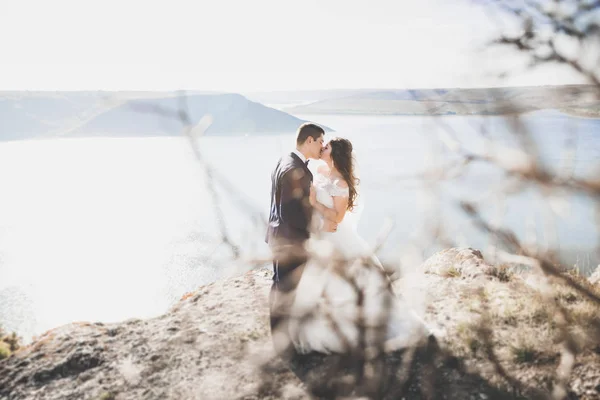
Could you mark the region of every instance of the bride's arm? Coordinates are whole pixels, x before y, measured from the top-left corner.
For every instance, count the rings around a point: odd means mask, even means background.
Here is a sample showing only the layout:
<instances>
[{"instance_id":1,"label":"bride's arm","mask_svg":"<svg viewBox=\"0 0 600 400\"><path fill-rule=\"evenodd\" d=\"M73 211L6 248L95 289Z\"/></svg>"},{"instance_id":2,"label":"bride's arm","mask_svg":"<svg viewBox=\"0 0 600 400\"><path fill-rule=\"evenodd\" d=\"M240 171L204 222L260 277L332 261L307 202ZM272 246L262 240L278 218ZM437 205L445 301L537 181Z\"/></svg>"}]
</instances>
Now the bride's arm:
<instances>
[{"instance_id":1,"label":"bride's arm","mask_svg":"<svg viewBox=\"0 0 600 400\"><path fill-rule=\"evenodd\" d=\"M337 229L337 222L330 219L323 215L324 218L321 220L320 227L317 229L327 232L335 232ZM316 192L315 188L311 185L310 192L310 196L309 198L310 204L315 210L317 203L316 196Z\"/></svg>"},{"instance_id":2,"label":"bride's arm","mask_svg":"<svg viewBox=\"0 0 600 400\"><path fill-rule=\"evenodd\" d=\"M326 218L339 224L343 219L345 215L348 205L348 197L335 196L333 197L334 203L334 208L329 208L322 204L318 202L314 206L316 210L320 212Z\"/></svg>"},{"instance_id":3,"label":"bride's arm","mask_svg":"<svg viewBox=\"0 0 600 400\"><path fill-rule=\"evenodd\" d=\"M340 223L343 219L347 210L348 204L348 197L342 196L333 196L334 204L334 208L330 208L324 205L316 200L316 193L313 188L311 191L311 203L315 209L323 215L327 219L337 223ZM346 188L349 186L344 182L342 181L337 185L341 188Z\"/></svg>"}]
</instances>

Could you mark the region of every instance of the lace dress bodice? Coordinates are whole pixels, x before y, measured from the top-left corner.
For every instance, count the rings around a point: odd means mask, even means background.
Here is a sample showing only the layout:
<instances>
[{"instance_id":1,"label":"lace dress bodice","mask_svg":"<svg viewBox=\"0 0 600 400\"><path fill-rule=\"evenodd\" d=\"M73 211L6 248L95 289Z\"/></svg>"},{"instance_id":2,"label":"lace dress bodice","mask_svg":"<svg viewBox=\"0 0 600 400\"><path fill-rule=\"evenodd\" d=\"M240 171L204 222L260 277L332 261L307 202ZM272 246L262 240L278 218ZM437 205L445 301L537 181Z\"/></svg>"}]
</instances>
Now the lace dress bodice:
<instances>
[{"instance_id":1,"label":"lace dress bodice","mask_svg":"<svg viewBox=\"0 0 600 400\"><path fill-rule=\"evenodd\" d=\"M320 173L314 175L313 185L314 185L316 192L316 200L320 203L329 208L334 208L334 197L349 197L349 189L340 186L340 179L336 178L332 179ZM350 227L346 222L346 215L343 220L338 224L338 228L335 234L339 237L342 231ZM319 213L313 213L315 219L316 217L316 225L320 231L321 230L324 222L324 217ZM321 235L332 235L335 233L321 232Z\"/></svg>"},{"instance_id":2,"label":"lace dress bodice","mask_svg":"<svg viewBox=\"0 0 600 400\"><path fill-rule=\"evenodd\" d=\"M323 174L317 173L314 178L314 184L316 191L317 197L317 201L328 207L333 208L333 197L339 196L344 197L349 197L349 188L339 187L340 179L331 179Z\"/></svg>"}]
</instances>

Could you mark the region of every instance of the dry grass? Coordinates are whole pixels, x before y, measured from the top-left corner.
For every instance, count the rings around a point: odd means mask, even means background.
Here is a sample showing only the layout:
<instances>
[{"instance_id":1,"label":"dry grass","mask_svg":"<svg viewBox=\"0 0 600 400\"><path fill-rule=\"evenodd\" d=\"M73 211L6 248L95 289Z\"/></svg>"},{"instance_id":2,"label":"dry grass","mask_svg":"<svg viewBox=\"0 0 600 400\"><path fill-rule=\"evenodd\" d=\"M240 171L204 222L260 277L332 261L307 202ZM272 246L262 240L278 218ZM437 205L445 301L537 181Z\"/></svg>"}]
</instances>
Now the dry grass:
<instances>
[{"instance_id":1,"label":"dry grass","mask_svg":"<svg viewBox=\"0 0 600 400\"><path fill-rule=\"evenodd\" d=\"M443 276L446 277L454 278L462 276L461 275L461 271L457 268L455 266L451 266L451 267L444 271Z\"/></svg>"},{"instance_id":2,"label":"dry grass","mask_svg":"<svg viewBox=\"0 0 600 400\"><path fill-rule=\"evenodd\" d=\"M467 365L487 379L503 387L509 382L492 367L496 362L508 376L515 381L538 388L554 381L555 372L558 368L564 343L565 334L559 318L558 307L563 307L569 319L568 335L576 348L577 357L593 363L599 363L598 347L600 307L564 283L554 283L548 286L550 293L542 292L528 283L531 277L525 273L518 274L510 272L509 279L491 279L477 282L473 281L458 285L452 280L432 283L437 289L447 284L447 289L442 289L439 298L429 310L436 309L438 321L453 312L456 317L446 326L447 332L444 342L450 352L464 359ZM494 357L490 357L490 348Z\"/></svg>"},{"instance_id":3,"label":"dry grass","mask_svg":"<svg viewBox=\"0 0 600 400\"><path fill-rule=\"evenodd\" d=\"M115 400L116 398L114 394L110 392L104 392L99 396L99 400Z\"/></svg>"},{"instance_id":4,"label":"dry grass","mask_svg":"<svg viewBox=\"0 0 600 400\"><path fill-rule=\"evenodd\" d=\"M179 301L184 301L188 299L189 298L193 297L196 293L194 292L187 292L183 294Z\"/></svg>"},{"instance_id":5,"label":"dry grass","mask_svg":"<svg viewBox=\"0 0 600 400\"><path fill-rule=\"evenodd\" d=\"M490 271L490 275L496 277L499 281L503 282L507 282L511 281L515 274L515 273L512 267L504 264L503 264L496 266Z\"/></svg>"},{"instance_id":6,"label":"dry grass","mask_svg":"<svg viewBox=\"0 0 600 400\"><path fill-rule=\"evenodd\" d=\"M11 355L11 352L8 344L2 341L0 341L0 360L7 358Z\"/></svg>"},{"instance_id":7,"label":"dry grass","mask_svg":"<svg viewBox=\"0 0 600 400\"><path fill-rule=\"evenodd\" d=\"M458 354L471 355L476 355L482 347L482 343L479 339L477 332L477 323L469 322L463 322L458 324L456 328L456 336L458 340L456 344L458 347Z\"/></svg>"},{"instance_id":8,"label":"dry grass","mask_svg":"<svg viewBox=\"0 0 600 400\"><path fill-rule=\"evenodd\" d=\"M13 353L21 348L22 339L14 332L10 334L5 333L0 327L0 360L7 358Z\"/></svg>"},{"instance_id":9,"label":"dry grass","mask_svg":"<svg viewBox=\"0 0 600 400\"><path fill-rule=\"evenodd\" d=\"M513 359L515 363L531 363L538 358L539 354L534 344L530 343L520 343L514 346L511 346L510 350L514 358Z\"/></svg>"}]
</instances>

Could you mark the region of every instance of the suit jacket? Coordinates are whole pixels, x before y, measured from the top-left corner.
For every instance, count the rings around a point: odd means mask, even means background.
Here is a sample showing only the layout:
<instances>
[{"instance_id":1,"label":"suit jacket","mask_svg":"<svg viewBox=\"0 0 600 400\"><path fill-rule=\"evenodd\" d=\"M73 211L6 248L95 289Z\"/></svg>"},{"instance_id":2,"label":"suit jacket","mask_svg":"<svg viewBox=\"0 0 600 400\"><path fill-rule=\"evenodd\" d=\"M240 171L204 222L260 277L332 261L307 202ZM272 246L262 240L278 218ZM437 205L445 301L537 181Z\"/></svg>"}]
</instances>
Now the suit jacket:
<instances>
[{"instance_id":1,"label":"suit jacket","mask_svg":"<svg viewBox=\"0 0 600 400\"><path fill-rule=\"evenodd\" d=\"M271 175L272 182L271 203L266 242L272 245L287 243L298 244L309 238L309 226L312 215L312 208L309 201L310 189L313 178L312 174L305 163L293 152L280 159Z\"/></svg>"}]
</instances>

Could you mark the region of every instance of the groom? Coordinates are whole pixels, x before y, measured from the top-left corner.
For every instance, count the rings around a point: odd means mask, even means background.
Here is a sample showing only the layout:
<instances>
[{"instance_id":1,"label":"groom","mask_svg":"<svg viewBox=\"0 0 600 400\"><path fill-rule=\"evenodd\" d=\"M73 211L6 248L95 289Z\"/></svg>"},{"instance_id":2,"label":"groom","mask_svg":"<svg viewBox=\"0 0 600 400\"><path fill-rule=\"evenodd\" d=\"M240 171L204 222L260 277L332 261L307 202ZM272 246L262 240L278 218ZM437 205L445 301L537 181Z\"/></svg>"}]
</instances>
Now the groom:
<instances>
[{"instance_id":1,"label":"groom","mask_svg":"<svg viewBox=\"0 0 600 400\"><path fill-rule=\"evenodd\" d=\"M266 240L272 250L274 271L270 302L271 314L271 329L282 328L281 324L286 321L286 311L293 298L293 291L298 284L307 258L304 244L309 237L309 227L312 216L312 208L309 201L313 176L307 166L309 158L319 159L324 143L324 131L320 126L310 123L304 123L297 129L296 149L279 160L271 176L272 182L270 214ZM324 231L333 232L337 229L337 224L326 220Z\"/></svg>"}]
</instances>

